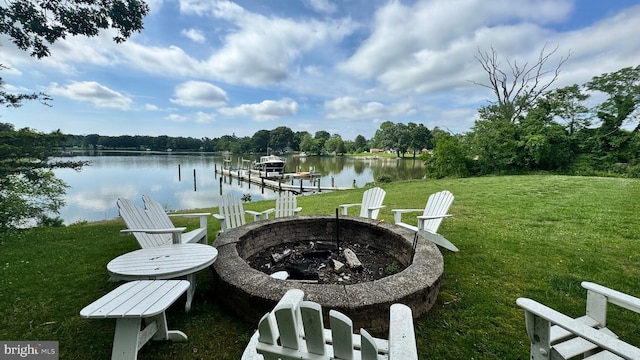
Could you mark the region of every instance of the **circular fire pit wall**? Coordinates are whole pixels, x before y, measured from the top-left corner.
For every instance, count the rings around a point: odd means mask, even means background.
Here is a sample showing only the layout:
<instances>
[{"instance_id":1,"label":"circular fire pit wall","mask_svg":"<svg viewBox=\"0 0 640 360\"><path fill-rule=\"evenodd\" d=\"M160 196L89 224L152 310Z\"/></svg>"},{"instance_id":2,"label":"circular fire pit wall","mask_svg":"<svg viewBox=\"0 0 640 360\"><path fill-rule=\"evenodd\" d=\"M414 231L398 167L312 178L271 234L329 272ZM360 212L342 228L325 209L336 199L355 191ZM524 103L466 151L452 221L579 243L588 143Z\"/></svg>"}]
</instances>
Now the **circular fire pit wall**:
<instances>
[{"instance_id":1,"label":"circular fire pit wall","mask_svg":"<svg viewBox=\"0 0 640 360\"><path fill-rule=\"evenodd\" d=\"M255 222L222 233L213 244L219 251L214 267L215 294L221 302L243 319L256 324L262 315L271 310L288 289L297 288L304 291L305 299L321 304L325 310L332 309L345 313L354 321L354 328L364 328L370 331L383 332L388 328L389 306L394 303L404 303L412 309L414 318L426 313L433 305L438 294L443 268L442 255L435 245L419 236L414 252L413 247L415 233L407 229L375 220L348 216L338 218L327 216L299 216ZM307 241L336 242L336 234L343 239L377 248L389 254L405 267L403 271L376 280L347 285L307 283L294 280L279 280L250 267L246 260L266 249L280 244Z\"/></svg>"}]
</instances>

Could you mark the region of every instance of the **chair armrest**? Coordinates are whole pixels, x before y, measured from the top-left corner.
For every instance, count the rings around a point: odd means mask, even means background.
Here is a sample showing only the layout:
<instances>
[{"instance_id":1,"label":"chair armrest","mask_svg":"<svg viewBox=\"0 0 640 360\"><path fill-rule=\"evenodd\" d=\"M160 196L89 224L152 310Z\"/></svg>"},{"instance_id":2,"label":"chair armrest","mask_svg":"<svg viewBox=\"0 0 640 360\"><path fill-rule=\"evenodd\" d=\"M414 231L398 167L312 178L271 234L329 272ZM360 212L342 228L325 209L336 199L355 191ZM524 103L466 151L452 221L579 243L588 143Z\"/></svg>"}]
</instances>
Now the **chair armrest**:
<instances>
[{"instance_id":1,"label":"chair armrest","mask_svg":"<svg viewBox=\"0 0 640 360\"><path fill-rule=\"evenodd\" d=\"M534 318L539 317L568 331L590 342L615 354L628 359L635 359L640 358L640 349L635 347L616 338L591 327L577 320L571 318L555 310L528 298L517 298L516 304L525 310L525 314L528 338L531 344L536 344L539 340L538 334L535 333L536 329L548 327L533 326L535 322Z\"/></svg>"},{"instance_id":2,"label":"chair armrest","mask_svg":"<svg viewBox=\"0 0 640 360\"><path fill-rule=\"evenodd\" d=\"M418 228L418 229L423 230L425 230L425 221L430 220L448 218L452 217L453 216L448 214L444 214L442 215L437 215L417 216ZM429 230L427 230L427 231L431 231Z\"/></svg>"},{"instance_id":3,"label":"chair armrest","mask_svg":"<svg viewBox=\"0 0 640 360\"><path fill-rule=\"evenodd\" d=\"M245 213L248 214L253 215L254 217L254 221L262 220L261 219L264 212L258 212L250 210L245 210Z\"/></svg>"},{"instance_id":4,"label":"chair armrest","mask_svg":"<svg viewBox=\"0 0 640 360\"><path fill-rule=\"evenodd\" d=\"M385 205L380 205L382 206L368 207L367 210L367 217L370 219L374 218L372 216L373 211L378 210L379 210L386 207Z\"/></svg>"},{"instance_id":5,"label":"chair armrest","mask_svg":"<svg viewBox=\"0 0 640 360\"><path fill-rule=\"evenodd\" d=\"M391 211L395 213L399 213L416 212L424 212L424 209L392 209Z\"/></svg>"},{"instance_id":6,"label":"chair armrest","mask_svg":"<svg viewBox=\"0 0 640 360\"><path fill-rule=\"evenodd\" d=\"M255 219L255 214L254 217L254 221L257 220L264 219L262 220L268 219L269 215L270 214L274 212L275 212L275 208L272 208L268 209L259 213L260 214L260 218ZM246 211L250 213L252 212Z\"/></svg>"},{"instance_id":7,"label":"chair armrest","mask_svg":"<svg viewBox=\"0 0 640 360\"><path fill-rule=\"evenodd\" d=\"M581 284L583 288L587 289L588 291L597 293L605 297L607 301L611 303L640 314L640 299L636 297L605 287L601 285L590 282L582 282Z\"/></svg>"},{"instance_id":8,"label":"chair armrest","mask_svg":"<svg viewBox=\"0 0 640 360\"><path fill-rule=\"evenodd\" d=\"M389 360L418 360L416 340L411 309L405 305L397 303L391 305L390 310L389 337Z\"/></svg>"},{"instance_id":9,"label":"chair armrest","mask_svg":"<svg viewBox=\"0 0 640 360\"><path fill-rule=\"evenodd\" d=\"M382 206L367 207L368 210L378 210L386 207L386 205L380 205Z\"/></svg>"},{"instance_id":10,"label":"chair armrest","mask_svg":"<svg viewBox=\"0 0 640 360\"><path fill-rule=\"evenodd\" d=\"M429 220L441 218L449 218L454 216L449 214L445 214L443 215L439 215L417 216L417 219L420 220Z\"/></svg>"},{"instance_id":11,"label":"chair armrest","mask_svg":"<svg viewBox=\"0 0 640 360\"><path fill-rule=\"evenodd\" d=\"M206 228L207 226L207 220L211 213L188 213L180 214L182 213L179 213L175 214L168 214L169 217L178 217L178 216L190 218L199 217L200 219L200 228Z\"/></svg>"},{"instance_id":12,"label":"chair armrest","mask_svg":"<svg viewBox=\"0 0 640 360\"><path fill-rule=\"evenodd\" d=\"M391 211L393 212L394 216L394 223L400 223L402 222L402 218L401 218L403 213L416 212L424 212L424 209L392 209Z\"/></svg>"},{"instance_id":13,"label":"chair armrest","mask_svg":"<svg viewBox=\"0 0 640 360\"><path fill-rule=\"evenodd\" d=\"M122 235L126 235L130 233L138 232L142 232L152 234L167 234L167 233L172 235L172 244L181 244L181 235L186 229L186 227L175 227L177 228L157 229L129 229L121 230L120 233Z\"/></svg>"},{"instance_id":14,"label":"chair armrest","mask_svg":"<svg viewBox=\"0 0 640 360\"><path fill-rule=\"evenodd\" d=\"M342 215L347 215L347 209L350 207L357 206L361 206L361 203L356 203L358 204L342 204L338 206L342 209Z\"/></svg>"},{"instance_id":15,"label":"chair armrest","mask_svg":"<svg viewBox=\"0 0 640 360\"><path fill-rule=\"evenodd\" d=\"M181 233L185 231L187 227L175 227L177 228L157 229L128 229L120 230L120 234L124 236L130 234L130 233L141 232L152 234L163 234L167 233L171 234L176 233Z\"/></svg>"},{"instance_id":16,"label":"chair armrest","mask_svg":"<svg viewBox=\"0 0 640 360\"><path fill-rule=\"evenodd\" d=\"M173 217L177 216L188 217L197 217L208 216L213 215L210 213L174 213L170 214L167 214L168 216Z\"/></svg>"},{"instance_id":17,"label":"chair armrest","mask_svg":"<svg viewBox=\"0 0 640 360\"><path fill-rule=\"evenodd\" d=\"M256 347L259 341L259 332L255 331L251 338L242 355L241 360L264 360L264 357L256 352Z\"/></svg>"},{"instance_id":18,"label":"chair armrest","mask_svg":"<svg viewBox=\"0 0 640 360\"><path fill-rule=\"evenodd\" d=\"M253 215L253 221L264 220L268 219L269 218L269 214L276 211L275 207L264 211L257 211L245 210L244 212L248 214Z\"/></svg>"},{"instance_id":19,"label":"chair armrest","mask_svg":"<svg viewBox=\"0 0 640 360\"><path fill-rule=\"evenodd\" d=\"M226 217L220 214L215 213L217 214L212 214L213 217L220 221L221 225L221 229L220 232L225 232L227 229L227 224Z\"/></svg>"}]
</instances>

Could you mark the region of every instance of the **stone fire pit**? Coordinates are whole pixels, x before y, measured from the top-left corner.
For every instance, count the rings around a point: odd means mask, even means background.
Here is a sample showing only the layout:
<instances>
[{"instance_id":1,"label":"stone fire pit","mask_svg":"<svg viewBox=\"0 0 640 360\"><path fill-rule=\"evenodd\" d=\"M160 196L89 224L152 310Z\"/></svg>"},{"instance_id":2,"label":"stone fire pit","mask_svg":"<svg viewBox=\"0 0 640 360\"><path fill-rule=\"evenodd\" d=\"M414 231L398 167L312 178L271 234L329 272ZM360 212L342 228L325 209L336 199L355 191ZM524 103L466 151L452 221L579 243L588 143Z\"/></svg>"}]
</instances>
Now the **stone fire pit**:
<instances>
[{"instance_id":1,"label":"stone fire pit","mask_svg":"<svg viewBox=\"0 0 640 360\"><path fill-rule=\"evenodd\" d=\"M253 268L245 261L251 256L275 245L300 241L336 241L336 217L318 215L281 218L250 223L223 233L217 238L214 244L218 251L218 257L214 265L215 294L221 302L244 320L257 324L261 316L272 309L288 289L297 288L305 291L305 299L320 303L326 311L334 309L347 314L354 322L354 327L376 332L385 332L388 326L389 308L392 303L404 303L412 309L414 317L419 317L432 307L438 295L443 269L443 258L437 246L419 236L412 263L412 247L415 233L405 228L375 220L342 215L338 220L339 238L375 247L391 255L406 268L398 273L377 280L348 285L307 283L294 280L280 280Z\"/></svg>"}]
</instances>

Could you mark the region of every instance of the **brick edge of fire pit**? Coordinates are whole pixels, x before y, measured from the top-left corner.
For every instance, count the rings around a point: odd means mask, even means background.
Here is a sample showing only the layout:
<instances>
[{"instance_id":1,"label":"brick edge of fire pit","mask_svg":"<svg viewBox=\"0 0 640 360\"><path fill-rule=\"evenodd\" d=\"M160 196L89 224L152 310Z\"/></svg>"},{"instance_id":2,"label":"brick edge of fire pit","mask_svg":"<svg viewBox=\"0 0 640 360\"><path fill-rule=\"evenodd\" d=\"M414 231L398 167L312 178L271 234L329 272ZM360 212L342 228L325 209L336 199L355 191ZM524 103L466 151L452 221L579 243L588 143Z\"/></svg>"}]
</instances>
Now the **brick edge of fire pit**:
<instances>
[{"instance_id":1,"label":"brick edge of fire pit","mask_svg":"<svg viewBox=\"0 0 640 360\"><path fill-rule=\"evenodd\" d=\"M250 267L238 253L238 243L257 234L272 233L267 236L277 236L276 230L297 224L307 227L311 224L328 224L335 223L335 217L317 215L274 219L250 223L223 233L215 240L214 245L218 250L218 257L213 266L214 270L213 280L218 301L249 323L256 324L262 315L271 310L288 289L297 288L304 291L306 300L318 302L323 306L324 312L333 309L344 313L353 319L355 328L364 328L375 333L387 332L388 326L389 307L394 303L403 303L412 308L414 319L429 311L437 299L444 267L443 257L436 245L419 236L413 262L401 272L373 281L349 285L325 284L311 284L275 279L264 273ZM359 217L341 216L338 221L347 226L377 228L395 233L404 243L402 247L411 248L415 233L407 229L391 224Z\"/></svg>"}]
</instances>

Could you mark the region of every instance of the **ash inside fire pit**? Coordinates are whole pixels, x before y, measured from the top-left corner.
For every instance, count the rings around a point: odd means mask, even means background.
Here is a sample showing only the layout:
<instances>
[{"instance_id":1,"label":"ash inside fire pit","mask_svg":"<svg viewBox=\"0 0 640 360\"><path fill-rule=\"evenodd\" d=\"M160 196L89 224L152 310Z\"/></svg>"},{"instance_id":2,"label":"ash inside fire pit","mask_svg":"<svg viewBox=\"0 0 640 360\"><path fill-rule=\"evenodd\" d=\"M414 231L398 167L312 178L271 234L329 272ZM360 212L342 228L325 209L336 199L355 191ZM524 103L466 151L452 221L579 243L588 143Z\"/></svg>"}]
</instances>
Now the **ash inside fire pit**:
<instances>
[{"instance_id":1,"label":"ash inside fire pit","mask_svg":"<svg viewBox=\"0 0 640 360\"><path fill-rule=\"evenodd\" d=\"M268 274L285 271L289 274L288 279L323 284L341 284L346 285L377 280L401 271L406 268L392 256L377 248L352 241L342 241L339 249L335 243L319 240L313 240L279 244L268 248L248 258L247 263L253 268Z\"/></svg>"}]
</instances>

